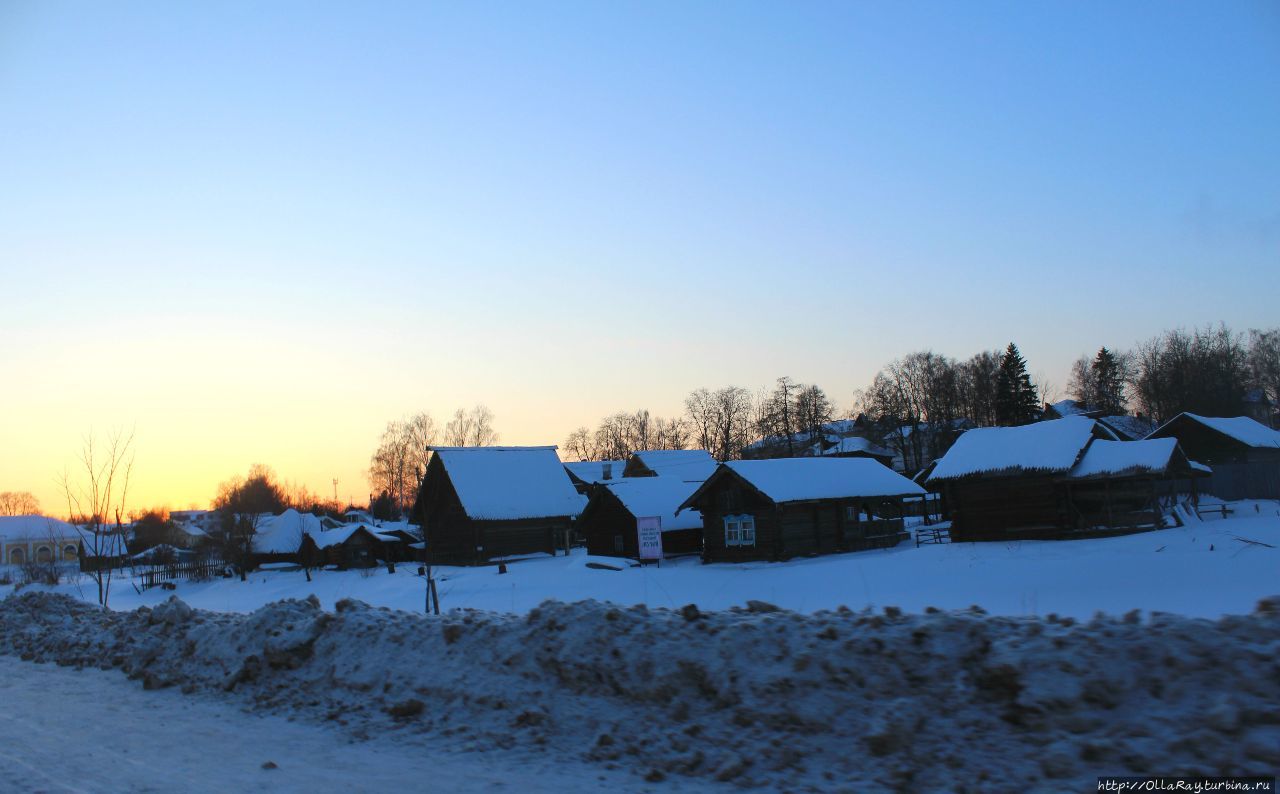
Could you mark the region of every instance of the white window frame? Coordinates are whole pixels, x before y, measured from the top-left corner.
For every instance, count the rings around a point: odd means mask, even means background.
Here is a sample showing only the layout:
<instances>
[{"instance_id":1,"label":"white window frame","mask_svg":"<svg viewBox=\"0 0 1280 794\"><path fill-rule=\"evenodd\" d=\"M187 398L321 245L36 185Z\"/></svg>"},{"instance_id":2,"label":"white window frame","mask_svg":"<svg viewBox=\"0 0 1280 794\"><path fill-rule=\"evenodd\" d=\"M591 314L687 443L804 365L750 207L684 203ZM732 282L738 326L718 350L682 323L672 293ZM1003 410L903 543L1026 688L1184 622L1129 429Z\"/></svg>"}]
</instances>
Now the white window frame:
<instances>
[{"instance_id":1,"label":"white window frame","mask_svg":"<svg viewBox=\"0 0 1280 794\"><path fill-rule=\"evenodd\" d=\"M725 534L725 546L745 546L754 547L756 543L756 535L754 521L754 516L747 514L727 515L723 518Z\"/></svg>"}]
</instances>

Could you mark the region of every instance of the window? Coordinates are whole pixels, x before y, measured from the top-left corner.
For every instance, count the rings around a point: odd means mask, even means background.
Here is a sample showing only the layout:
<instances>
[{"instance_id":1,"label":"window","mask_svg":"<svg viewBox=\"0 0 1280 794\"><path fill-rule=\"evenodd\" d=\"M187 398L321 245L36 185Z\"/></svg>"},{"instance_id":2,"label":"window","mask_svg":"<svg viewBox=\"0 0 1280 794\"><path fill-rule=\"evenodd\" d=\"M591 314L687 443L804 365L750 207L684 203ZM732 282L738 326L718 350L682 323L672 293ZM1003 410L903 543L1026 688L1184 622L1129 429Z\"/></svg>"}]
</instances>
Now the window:
<instances>
[{"instance_id":1,"label":"window","mask_svg":"<svg viewBox=\"0 0 1280 794\"><path fill-rule=\"evenodd\" d=\"M725 535L725 546L756 546L756 541L753 515L730 515L724 517Z\"/></svg>"},{"instance_id":2,"label":"window","mask_svg":"<svg viewBox=\"0 0 1280 794\"><path fill-rule=\"evenodd\" d=\"M63 549L63 559L67 561L73 561L78 557L77 548L75 545L67 544Z\"/></svg>"},{"instance_id":3,"label":"window","mask_svg":"<svg viewBox=\"0 0 1280 794\"><path fill-rule=\"evenodd\" d=\"M53 551L47 546L38 546L36 553L36 561L40 563L48 563L53 561Z\"/></svg>"}]
</instances>

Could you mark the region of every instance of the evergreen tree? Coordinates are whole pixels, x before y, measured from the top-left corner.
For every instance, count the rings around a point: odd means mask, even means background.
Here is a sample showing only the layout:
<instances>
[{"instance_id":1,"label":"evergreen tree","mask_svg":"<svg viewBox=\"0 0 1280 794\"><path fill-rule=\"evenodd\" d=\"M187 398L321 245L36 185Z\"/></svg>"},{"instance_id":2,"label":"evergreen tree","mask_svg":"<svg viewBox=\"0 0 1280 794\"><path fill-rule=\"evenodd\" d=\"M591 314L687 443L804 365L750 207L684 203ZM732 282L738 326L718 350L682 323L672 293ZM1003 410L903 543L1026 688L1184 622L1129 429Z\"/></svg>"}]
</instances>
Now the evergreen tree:
<instances>
[{"instance_id":1,"label":"evergreen tree","mask_svg":"<svg viewBox=\"0 0 1280 794\"><path fill-rule=\"evenodd\" d=\"M1101 347L1090 367L1091 375L1092 394L1087 402L1091 408L1103 411L1105 415L1119 415L1125 413L1124 383L1124 371L1122 362L1105 347Z\"/></svg>"},{"instance_id":2,"label":"evergreen tree","mask_svg":"<svg viewBox=\"0 0 1280 794\"><path fill-rule=\"evenodd\" d=\"M1034 420L1036 412L1039 407L1039 400L1036 388L1032 383L1026 369L1026 363L1020 354L1015 344L1011 342L1002 357L997 375L997 383L995 409L998 424L1008 426L1027 424Z\"/></svg>"}]
</instances>

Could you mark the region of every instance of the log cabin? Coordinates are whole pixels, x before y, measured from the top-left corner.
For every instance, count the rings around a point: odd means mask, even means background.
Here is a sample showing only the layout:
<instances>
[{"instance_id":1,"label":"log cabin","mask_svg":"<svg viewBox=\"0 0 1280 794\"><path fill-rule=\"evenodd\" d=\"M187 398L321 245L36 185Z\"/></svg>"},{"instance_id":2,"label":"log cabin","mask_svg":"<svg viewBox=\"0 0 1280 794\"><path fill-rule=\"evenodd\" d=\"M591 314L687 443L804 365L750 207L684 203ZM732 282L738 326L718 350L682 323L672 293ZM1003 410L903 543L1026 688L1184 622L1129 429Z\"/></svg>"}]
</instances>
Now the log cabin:
<instances>
[{"instance_id":1,"label":"log cabin","mask_svg":"<svg viewBox=\"0 0 1280 794\"><path fill-rule=\"evenodd\" d=\"M936 465L925 483L931 490L941 493L951 521L950 537L954 541L1029 539L1058 539L1162 526L1163 520L1154 482L1207 473L1205 466L1195 467L1175 445L1115 441L1112 432L1086 416L1073 416L1017 427L979 428L966 432ZM1087 453L1095 444L1100 445L1092 456Z\"/></svg>"},{"instance_id":2,"label":"log cabin","mask_svg":"<svg viewBox=\"0 0 1280 794\"><path fill-rule=\"evenodd\" d=\"M703 516L703 562L770 560L892 546L908 536L904 530L902 500L909 497L924 497L926 490L874 460L865 458L792 458L725 462L680 505L679 511L697 509Z\"/></svg>"},{"instance_id":3,"label":"log cabin","mask_svg":"<svg viewBox=\"0 0 1280 794\"><path fill-rule=\"evenodd\" d=\"M298 553L298 561L308 567L318 567L331 564L341 569L373 567L387 558L386 547L388 539L377 534L370 528L362 524L349 524L340 528L311 533L303 537Z\"/></svg>"},{"instance_id":4,"label":"log cabin","mask_svg":"<svg viewBox=\"0 0 1280 794\"><path fill-rule=\"evenodd\" d=\"M577 530L584 538L590 555L638 558L639 551L637 519L644 517L660 517L662 521L662 548L664 557L700 553L702 548L702 516L695 510L686 510L676 516L677 508L699 485L668 477L636 477L623 479L594 488L589 501L577 523Z\"/></svg>"},{"instance_id":5,"label":"log cabin","mask_svg":"<svg viewBox=\"0 0 1280 794\"><path fill-rule=\"evenodd\" d=\"M502 558L539 553L554 554L569 543L573 523L585 505L585 498L574 488L553 446L528 447L434 447L413 511L422 524L428 557L435 563L460 564L481 564Z\"/></svg>"}]
</instances>

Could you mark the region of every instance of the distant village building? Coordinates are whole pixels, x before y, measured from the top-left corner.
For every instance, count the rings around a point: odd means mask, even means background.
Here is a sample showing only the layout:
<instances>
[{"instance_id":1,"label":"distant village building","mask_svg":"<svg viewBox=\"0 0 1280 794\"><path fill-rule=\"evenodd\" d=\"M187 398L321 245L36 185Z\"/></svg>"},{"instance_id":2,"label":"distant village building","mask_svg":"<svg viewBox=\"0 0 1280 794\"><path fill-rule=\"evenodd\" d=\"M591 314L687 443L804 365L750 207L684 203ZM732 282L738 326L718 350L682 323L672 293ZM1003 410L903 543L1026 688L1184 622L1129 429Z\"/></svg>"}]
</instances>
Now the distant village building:
<instances>
[{"instance_id":1,"label":"distant village building","mask_svg":"<svg viewBox=\"0 0 1280 794\"><path fill-rule=\"evenodd\" d=\"M863 458L787 458L770 460L734 461L720 465L711 477L680 505L680 510L697 509L703 518L703 559L707 562L787 559L793 557L893 546L907 537L902 519L904 498L924 498L925 490L874 460Z\"/></svg>"},{"instance_id":2,"label":"distant village building","mask_svg":"<svg viewBox=\"0 0 1280 794\"><path fill-rule=\"evenodd\" d=\"M1097 531L1162 526L1159 482L1207 476L1208 468L1192 464L1176 444L1115 441L1112 433L1090 418L1078 415L1017 427L977 428L964 434L933 469L926 482L931 489L941 493L952 522L950 536L956 541L1070 537Z\"/></svg>"},{"instance_id":3,"label":"distant village building","mask_svg":"<svg viewBox=\"0 0 1280 794\"><path fill-rule=\"evenodd\" d=\"M372 567L389 557L386 547L388 543L397 544L398 540L376 534L370 527L360 524L347 524L342 527L304 535L298 553L300 562L310 567L330 565L343 569Z\"/></svg>"},{"instance_id":4,"label":"distant village building","mask_svg":"<svg viewBox=\"0 0 1280 794\"><path fill-rule=\"evenodd\" d=\"M76 527L64 521L39 515L0 516L0 560L9 565L22 565L29 562L45 563L59 561L76 561L79 553L80 534Z\"/></svg>"},{"instance_id":5,"label":"distant village building","mask_svg":"<svg viewBox=\"0 0 1280 794\"><path fill-rule=\"evenodd\" d=\"M853 458L867 458L875 460L892 469L895 456L893 451L877 445L863 437L853 436L836 441L824 449L819 446L814 447L812 455L818 457Z\"/></svg>"},{"instance_id":6,"label":"distant village building","mask_svg":"<svg viewBox=\"0 0 1280 794\"><path fill-rule=\"evenodd\" d=\"M535 553L553 554L568 544L574 519L581 513L586 501L568 478L554 446L531 447L434 447L413 513L421 519L429 558L438 563L477 564L495 559Z\"/></svg>"},{"instance_id":7,"label":"distant village building","mask_svg":"<svg viewBox=\"0 0 1280 794\"><path fill-rule=\"evenodd\" d=\"M595 488L577 523L577 531L585 540L588 553L592 555L638 558L639 554L637 518L661 517L663 555L669 556L702 552L702 516L695 510L686 510L677 515L676 511L700 484L675 478L658 476L621 479Z\"/></svg>"},{"instance_id":8,"label":"distant village building","mask_svg":"<svg viewBox=\"0 0 1280 794\"><path fill-rule=\"evenodd\" d=\"M565 463L564 467L570 479L579 493L587 494L591 486L614 481L621 479L626 464L626 460L608 460L604 461L586 461Z\"/></svg>"},{"instance_id":9,"label":"distant village building","mask_svg":"<svg viewBox=\"0 0 1280 794\"><path fill-rule=\"evenodd\" d=\"M689 482L703 482L715 471L717 463L710 453L704 450L649 450L634 452L628 460L623 472L623 477L645 477L658 476L671 477Z\"/></svg>"}]
</instances>

